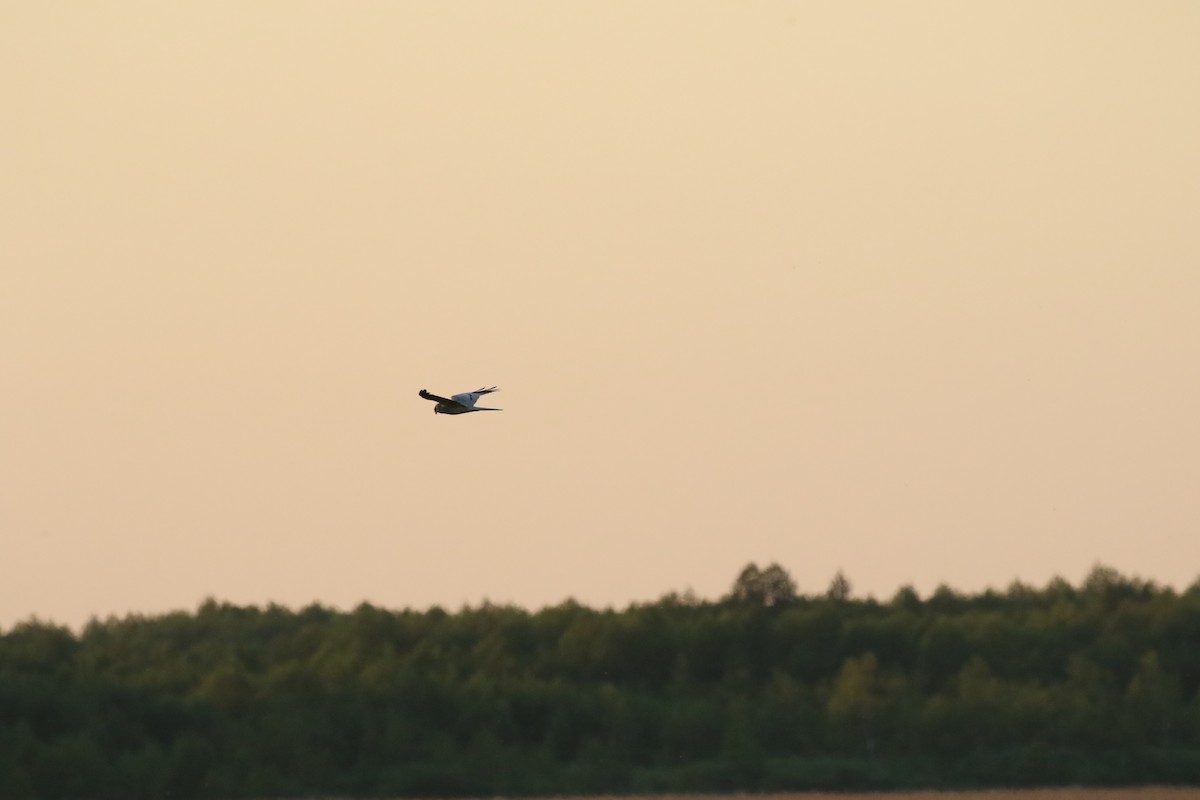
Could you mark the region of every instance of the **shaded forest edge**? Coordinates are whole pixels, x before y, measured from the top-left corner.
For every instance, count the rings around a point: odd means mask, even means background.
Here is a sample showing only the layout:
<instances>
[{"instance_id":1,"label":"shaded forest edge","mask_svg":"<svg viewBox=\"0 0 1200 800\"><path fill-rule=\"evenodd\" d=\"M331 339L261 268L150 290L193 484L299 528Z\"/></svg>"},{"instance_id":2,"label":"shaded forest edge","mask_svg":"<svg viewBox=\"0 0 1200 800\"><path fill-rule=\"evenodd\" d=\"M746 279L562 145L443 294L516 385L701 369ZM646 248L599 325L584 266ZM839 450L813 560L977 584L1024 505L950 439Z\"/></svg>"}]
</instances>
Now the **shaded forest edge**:
<instances>
[{"instance_id":1,"label":"shaded forest edge","mask_svg":"<svg viewBox=\"0 0 1200 800\"><path fill-rule=\"evenodd\" d=\"M81 633L33 620L0 634L0 798L222 798L308 796L456 796L1007 787L1061 785L1200 784L1200 581L1181 594L1098 565L1077 588L1058 578L1040 589L1017 583L1005 590L966 596L943 587L926 599L907 587L886 602L855 598L841 573L820 595L801 595L784 569L749 565L718 602L675 594L620 610L596 610L571 602L534 612L503 606L394 612L364 604L346 613L315 605L302 609L240 607L207 600L195 612L91 621Z\"/></svg>"}]
</instances>

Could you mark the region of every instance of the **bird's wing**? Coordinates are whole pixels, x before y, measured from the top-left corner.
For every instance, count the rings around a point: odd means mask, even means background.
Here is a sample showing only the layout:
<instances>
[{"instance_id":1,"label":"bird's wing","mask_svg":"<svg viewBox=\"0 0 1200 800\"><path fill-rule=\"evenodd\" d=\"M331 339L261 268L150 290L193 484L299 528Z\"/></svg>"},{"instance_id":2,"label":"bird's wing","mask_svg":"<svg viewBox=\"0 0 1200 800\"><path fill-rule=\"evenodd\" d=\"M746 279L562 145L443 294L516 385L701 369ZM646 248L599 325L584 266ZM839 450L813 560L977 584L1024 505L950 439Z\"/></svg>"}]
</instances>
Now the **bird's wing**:
<instances>
[{"instance_id":1,"label":"bird's wing","mask_svg":"<svg viewBox=\"0 0 1200 800\"><path fill-rule=\"evenodd\" d=\"M419 396L425 399L449 405L462 405L458 402L458 398L462 396L460 395L455 396L455 399L448 399L431 393L423 389L419 391Z\"/></svg>"},{"instance_id":2,"label":"bird's wing","mask_svg":"<svg viewBox=\"0 0 1200 800\"><path fill-rule=\"evenodd\" d=\"M473 407L476 401L482 396L499 390L495 387L483 388L470 392L453 395L452 400L467 407Z\"/></svg>"}]
</instances>

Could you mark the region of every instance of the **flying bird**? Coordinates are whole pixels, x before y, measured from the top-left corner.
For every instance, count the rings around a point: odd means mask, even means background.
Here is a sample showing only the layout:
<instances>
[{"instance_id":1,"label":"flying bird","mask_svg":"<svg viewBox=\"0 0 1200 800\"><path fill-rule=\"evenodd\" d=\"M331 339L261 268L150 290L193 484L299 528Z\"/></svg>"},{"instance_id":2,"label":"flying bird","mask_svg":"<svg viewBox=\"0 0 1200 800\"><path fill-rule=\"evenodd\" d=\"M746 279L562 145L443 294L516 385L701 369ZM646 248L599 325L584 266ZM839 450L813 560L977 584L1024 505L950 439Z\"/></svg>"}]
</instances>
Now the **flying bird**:
<instances>
[{"instance_id":1,"label":"flying bird","mask_svg":"<svg viewBox=\"0 0 1200 800\"><path fill-rule=\"evenodd\" d=\"M435 413L452 414L463 414L477 411L494 410L503 410L498 408L476 407L475 404L482 395L485 395L499 390L495 387L481 388L474 391L457 394L448 399L431 393L423 389L419 391L419 396L437 403L434 408Z\"/></svg>"}]
</instances>

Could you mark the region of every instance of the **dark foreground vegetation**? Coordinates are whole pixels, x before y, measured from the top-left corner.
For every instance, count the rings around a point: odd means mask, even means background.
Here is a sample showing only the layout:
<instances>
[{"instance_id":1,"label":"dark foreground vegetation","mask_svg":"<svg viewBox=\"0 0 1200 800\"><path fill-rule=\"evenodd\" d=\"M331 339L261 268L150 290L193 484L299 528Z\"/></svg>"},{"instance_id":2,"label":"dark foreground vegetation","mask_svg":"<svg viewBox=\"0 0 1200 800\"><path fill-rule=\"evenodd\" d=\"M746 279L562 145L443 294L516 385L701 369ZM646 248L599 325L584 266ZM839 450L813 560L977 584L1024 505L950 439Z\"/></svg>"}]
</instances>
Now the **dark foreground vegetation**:
<instances>
[{"instance_id":1,"label":"dark foreground vegetation","mask_svg":"<svg viewBox=\"0 0 1200 800\"><path fill-rule=\"evenodd\" d=\"M346 614L323 608L244 608L208 601L194 613L94 621L80 634L32 621L0 634L0 798L231 798L277 796L502 795L1085 784L1200 783L1200 582L1182 594L1097 567L1079 588L1057 580L1040 590L1017 584L1004 592L965 596L943 588L927 599L905 589L887 602L855 599L840 574L821 596L799 596L786 572L775 566L743 570L729 596L713 603L675 595L617 612L568 603L534 613L510 607L395 612L364 605Z\"/></svg>"}]
</instances>

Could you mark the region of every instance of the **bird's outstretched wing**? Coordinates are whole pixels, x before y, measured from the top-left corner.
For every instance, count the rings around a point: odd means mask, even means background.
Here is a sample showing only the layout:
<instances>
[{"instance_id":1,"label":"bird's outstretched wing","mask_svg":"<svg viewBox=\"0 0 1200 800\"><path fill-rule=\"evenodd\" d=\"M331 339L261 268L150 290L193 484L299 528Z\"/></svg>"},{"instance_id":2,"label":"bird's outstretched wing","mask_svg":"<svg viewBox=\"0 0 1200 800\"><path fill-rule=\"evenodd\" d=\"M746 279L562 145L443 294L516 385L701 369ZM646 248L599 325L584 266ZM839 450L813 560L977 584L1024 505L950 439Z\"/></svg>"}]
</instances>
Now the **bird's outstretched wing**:
<instances>
[{"instance_id":1,"label":"bird's outstretched wing","mask_svg":"<svg viewBox=\"0 0 1200 800\"><path fill-rule=\"evenodd\" d=\"M425 399L448 405L461 405L457 398L462 396L456 396L456 399L449 399L431 393L423 389L419 391L419 396Z\"/></svg>"},{"instance_id":2,"label":"bird's outstretched wing","mask_svg":"<svg viewBox=\"0 0 1200 800\"><path fill-rule=\"evenodd\" d=\"M470 392L453 395L452 401L467 407L473 407L477 400L484 395L497 391L499 391L495 386L490 388L483 388Z\"/></svg>"}]
</instances>

